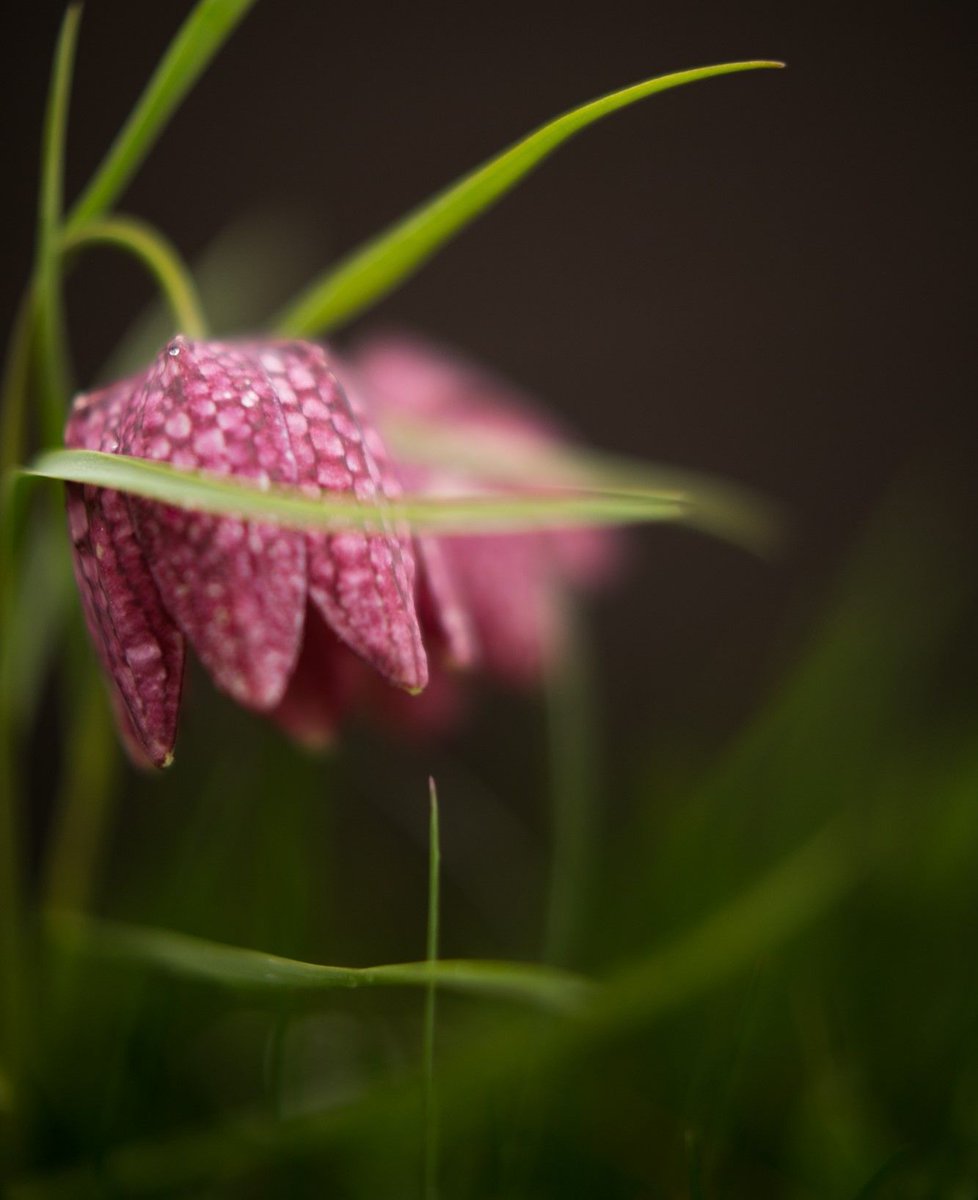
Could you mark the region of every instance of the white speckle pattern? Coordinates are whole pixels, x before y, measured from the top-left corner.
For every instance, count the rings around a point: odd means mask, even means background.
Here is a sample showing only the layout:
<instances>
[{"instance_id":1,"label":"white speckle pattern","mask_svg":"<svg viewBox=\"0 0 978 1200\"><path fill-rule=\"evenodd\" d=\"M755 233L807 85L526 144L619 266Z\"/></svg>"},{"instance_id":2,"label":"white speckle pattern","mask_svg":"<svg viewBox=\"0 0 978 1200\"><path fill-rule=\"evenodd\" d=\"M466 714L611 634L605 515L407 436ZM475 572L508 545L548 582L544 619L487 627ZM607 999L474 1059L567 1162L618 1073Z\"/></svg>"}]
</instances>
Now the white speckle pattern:
<instances>
[{"instance_id":1,"label":"white speckle pattern","mask_svg":"<svg viewBox=\"0 0 978 1200\"><path fill-rule=\"evenodd\" d=\"M121 733L132 758L141 765L164 766L169 762L174 744L185 655L185 640L164 606L137 539L127 497L117 492L69 483L66 492L74 568L89 630L110 683L110 692ZM67 446L112 452L116 445L115 431L141 380L130 379L76 400L66 431Z\"/></svg>"},{"instance_id":2,"label":"white speckle pattern","mask_svg":"<svg viewBox=\"0 0 978 1200\"><path fill-rule=\"evenodd\" d=\"M406 532L386 523L375 532L346 531L335 535L313 533L307 534L309 597L330 628L390 681L413 691L427 683L427 663L414 601L414 557ZM337 492L370 502L376 497L394 499L400 495L399 485L380 447L379 455L366 452L361 428L345 392L330 369L325 350L309 343L292 342L276 345L274 355L278 365L270 366L270 353L261 359L284 412L300 480L306 493Z\"/></svg>"},{"instance_id":3,"label":"white speckle pattern","mask_svg":"<svg viewBox=\"0 0 978 1200\"><path fill-rule=\"evenodd\" d=\"M171 439L178 440L186 439L190 434L192 427L190 419L186 412L180 411L171 416L166 422L164 428L166 433Z\"/></svg>"},{"instance_id":4,"label":"white speckle pattern","mask_svg":"<svg viewBox=\"0 0 978 1200\"><path fill-rule=\"evenodd\" d=\"M263 711L275 706L281 698L298 654L306 592L306 557L303 536L272 525L185 511L133 498L137 532L164 602L219 686L240 703ZM277 399L249 352L240 347L218 343L194 343L181 339L155 365L138 399L127 408L119 439L123 452L140 457L152 455L160 440L146 437L146 428L189 422L192 430L189 444L182 446L181 465L249 478L261 476L289 486L296 483L296 466ZM258 398L251 408L238 402L251 394Z\"/></svg>"}]
</instances>

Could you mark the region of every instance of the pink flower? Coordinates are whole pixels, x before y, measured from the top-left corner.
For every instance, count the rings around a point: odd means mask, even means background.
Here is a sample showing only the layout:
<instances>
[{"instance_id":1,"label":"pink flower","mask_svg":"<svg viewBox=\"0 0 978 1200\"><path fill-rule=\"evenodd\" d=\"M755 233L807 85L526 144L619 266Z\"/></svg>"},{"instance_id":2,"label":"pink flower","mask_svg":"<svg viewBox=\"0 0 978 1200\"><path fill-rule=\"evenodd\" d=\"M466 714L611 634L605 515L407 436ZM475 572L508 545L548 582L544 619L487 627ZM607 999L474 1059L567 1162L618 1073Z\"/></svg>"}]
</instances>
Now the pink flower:
<instances>
[{"instance_id":1,"label":"pink flower","mask_svg":"<svg viewBox=\"0 0 978 1200\"><path fill-rule=\"evenodd\" d=\"M617 559L617 540L605 530L570 530L453 536L415 536L418 612L431 660L431 683L421 696L409 698L385 688L333 638L306 641L297 671L276 716L292 735L314 747L330 743L342 718L353 709L365 709L396 729L413 733L437 732L451 725L465 702L458 673L475 669L512 686L535 686L560 655L565 637L563 592L572 585L593 585L609 578ZM447 459L462 446L472 452L468 465L436 466L398 456L395 465L405 492L448 496L514 491L514 468L525 457L528 471L565 442L562 431L512 388L475 367L411 338L397 337L368 341L339 369L345 385L389 441L394 435L430 450L432 442L450 441ZM490 464L501 461L510 469L494 472Z\"/></svg>"},{"instance_id":2,"label":"pink flower","mask_svg":"<svg viewBox=\"0 0 978 1200\"><path fill-rule=\"evenodd\" d=\"M595 530L413 537L389 522L366 531L300 532L269 523L190 512L94 486L69 485L67 501L75 568L86 619L108 677L121 735L137 764L164 766L172 758L188 640L220 689L248 708L267 714L306 746L326 746L350 712L365 709L402 731L428 732L452 725L465 701L457 673L476 669L512 685L535 685L562 651L564 589L606 578L615 556L613 539ZM321 347L301 342L205 343L176 338L145 373L76 399L65 435L68 446L132 455L256 482L294 487L313 497L331 491L373 503L409 492L446 496L508 492L515 488L512 467L526 458L528 473L563 443L561 431L503 383L414 340L385 339L366 344L348 363L337 366ZM389 460L377 430L428 444L441 438L475 451L475 463L452 465ZM432 682L421 696L430 675L422 633L432 655Z\"/></svg>"},{"instance_id":3,"label":"pink flower","mask_svg":"<svg viewBox=\"0 0 978 1200\"><path fill-rule=\"evenodd\" d=\"M414 601L415 563L411 542L399 528L335 533L301 532L266 523L185 511L105 489L69 484L67 501L75 569L87 622L109 679L119 726L132 757L140 764L164 766L172 759L187 640L222 691L253 710L288 715L296 693L306 686L301 648L342 642L388 683L415 692L427 683L427 662ZM205 343L176 338L145 373L76 399L66 430L67 445L165 461L176 466L299 488L307 494L342 493L371 502L401 494L378 434L343 391L322 348L303 342Z\"/></svg>"}]
</instances>

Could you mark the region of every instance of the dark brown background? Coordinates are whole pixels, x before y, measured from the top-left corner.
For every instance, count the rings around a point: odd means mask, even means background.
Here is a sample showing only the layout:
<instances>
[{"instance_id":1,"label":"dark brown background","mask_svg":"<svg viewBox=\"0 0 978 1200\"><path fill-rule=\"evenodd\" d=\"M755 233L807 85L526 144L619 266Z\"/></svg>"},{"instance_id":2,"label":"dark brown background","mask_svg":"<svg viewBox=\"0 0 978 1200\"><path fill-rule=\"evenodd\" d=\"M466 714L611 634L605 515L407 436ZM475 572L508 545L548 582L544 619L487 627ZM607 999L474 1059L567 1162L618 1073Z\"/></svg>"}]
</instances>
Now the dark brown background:
<instances>
[{"instance_id":1,"label":"dark brown background","mask_svg":"<svg viewBox=\"0 0 978 1200\"><path fill-rule=\"evenodd\" d=\"M311 237L307 274L542 120L601 92L659 72L732 58L783 57L790 69L718 80L653 99L586 131L367 319L410 324L496 366L564 412L593 445L726 474L784 500L795 517L794 547L773 567L678 531L642 531L626 593L601 603L597 620L606 694L623 720L728 729L750 708L805 625L866 517L900 477L928 467L967 486L974 458L973 361L975 46L966 33L966 5L698 3L567 5L395 6L263 0L221 54L125 197L123 208L157 222L191 258L236 214L278 203ZM70 134L69 185L74 192L95 165L189 4L93 0L85 11ZM62 6L51 2L8 9L0 70L5 146L2 311L6 319L29 265L38 137L48 65ZM98 256L72 285L72 331L83 384L149 294L135 268Z\"/></svg>"}]
</instances>

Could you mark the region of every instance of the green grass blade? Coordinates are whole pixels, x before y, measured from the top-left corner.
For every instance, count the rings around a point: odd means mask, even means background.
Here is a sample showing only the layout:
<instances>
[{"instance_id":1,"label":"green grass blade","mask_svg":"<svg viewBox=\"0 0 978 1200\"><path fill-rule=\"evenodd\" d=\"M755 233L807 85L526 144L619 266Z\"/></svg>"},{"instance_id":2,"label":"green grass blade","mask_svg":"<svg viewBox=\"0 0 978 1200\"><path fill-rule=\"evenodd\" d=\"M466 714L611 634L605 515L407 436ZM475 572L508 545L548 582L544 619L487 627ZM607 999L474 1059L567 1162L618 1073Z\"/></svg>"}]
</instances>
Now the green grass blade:
<instances>
[{"instance_id":1,"label":"green grass blade","mask_svg":"<svg viewBox=\"0 0 978 1200\"><path fill-rule=\"evenodd\" d=\"M200 0L179 30L99 168L71 210L65 227L72 233L110 210L150 151L174 113L217 53L253 5L256 0Z\"/></svg>"},{"instance_id":2,"label":"green grass blade","mask_svg":"<svg viewBox=\"0 0 978 1200\"><path fill-rule=\"evenodd\" d=\"M436 962L439 953L440 899L440 869L441 859L438 796L435 782L432 777L429 781L429 867L428 890L428 913L426 935L426 962Z\"/></svg>"},{"instance_id":3,"label":"green grass blade","mask_svg":"<svg viewBox=\"0 0 978 1200\"><path fill-rule=\"evenodd\" d=\"M46 443L55 445L60 441L70 383L61 281L60 242L64 180L64 160L69 100L82 6L75 4L67 8L61 27L53 64L42 141L35 276L36 352L41 391L43 427Z\"/></svg>"},{"instance_id":4,"label":"green grass blade","mask_svg":"<svg viewBox=\"0 0 978 1200\"><path fill-rule=\"evenodd\" d=\"M686 496L690 504L684 523L765 556L777 550L785 538L785 520L776 503L743 487L711 476L591 450L583 451L570 446L529 442L514 444L511 436L482 429L478 441L448 429L435 428L430 421L422 424L403 417L385 419L384 436L400 460L431 467L444 466L496 482L532 480L541 487L596 487L625 492L634 490Z\"/></svg>"},{"instance_id":5,"label":"green grass blade","mask_svg":"<svg viewBox=\"0 0 978 1200\"><path fill-rule=\"evenodd\" d=\"M533 964L479 960L422 961L358 968L322 965L293 960L253 950L216 943L179 933L62 914L50 918L49 929L58 948L102 961L116 961L161 970L178 977L251 992L298 992L375 987L415 987L426 989L435 984L461 993L526 1002L557 1010L575 1010L588 998L593 986L581 976Z\"/></svg>"},{"instance_id":6,"label":"green grass blade","mask_svg":"<svg viewBox=\"0 0 978 1200\"><path fill-rule=\"evenodd\" d=\"M21 476L57 479L107 487L197 511L275 521L288 526L326 528L370 526L393 516L409 521L415 528L444 534L612 524L682 519L691 510L691 498L657 493L620 493L609 490L566 490L558 493L516 492L490 496L436 498L406 496L396 503L372 504L333 495L313 500L289 489L264 490L241 481L182 470L153 461L92 451L45 451Z\"/></svg>"},{"instance_id":7,"label":"green grass blade","mask_svg":"<svg viewBox=\"0 0 978 1200\"><path fill-rule=\"evenodd\" d=\"M63 18L53 64L42 138L37 240L33 282L19 309L4 379L4 399L14 404L14 411L5 417L3 433L22 441L31 348L37 353L42 387L44 429L48 437L60 435L66 379L58 242L63 192L64 148L69 98L81 8L72 4ZM15 740L15 698L9 689L7 646L14 632L10 622L17 569L15 546L16 515L6 476L0 481L0 665L0 1049L11 1115L9 1142L19 1150L22 1092L31 1061L31 956L25 952L24 909L24 876L19 859L22 848L21 814L18 806L19 786Z\"/></svg>"},{"instance_id":8,"label":"green grass blade","mask_svg":"<svg viewBox=\"0 0 978 1200\"><path fill-rule=\"evenodd\" d=\"M291 336L316 336L348 320L397 286L453 236L505 194L545 158L576 133L605 116L653 94L720 75L784 65L768 61L749 61L714 65L658 77L606 95L566 113L543 126L444 190L319 278L278 318L278 330Z\"/></svg>"}]
</instances>

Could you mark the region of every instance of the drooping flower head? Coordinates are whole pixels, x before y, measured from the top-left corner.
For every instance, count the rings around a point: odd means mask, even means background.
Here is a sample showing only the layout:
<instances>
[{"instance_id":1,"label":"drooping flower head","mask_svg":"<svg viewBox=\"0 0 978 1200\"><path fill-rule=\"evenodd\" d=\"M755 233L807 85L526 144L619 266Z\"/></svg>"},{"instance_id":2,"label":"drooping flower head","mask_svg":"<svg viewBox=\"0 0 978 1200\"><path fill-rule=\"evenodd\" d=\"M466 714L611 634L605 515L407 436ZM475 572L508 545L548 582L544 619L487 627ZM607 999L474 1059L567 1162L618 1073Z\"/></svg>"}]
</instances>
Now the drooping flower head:
<instances>
[{"instance_id":1,"label":"drooping flower head","mask_svg":"<svg viewBox=\"0 0 978 1200\"><path fill-rule=\"evenodd\" d=\"M76 573L88 624L111 683L114 704L128 749L138 762L164 766L172 756L187 640L222 691L249 708L270 713L281 704L305 638L320 638L319 621L388 682L413 692L427 683L427 663L414 602L415 567L411 541L397 528L302 533L268 523L186 511L104 489L70 484L68 506ZM305 342L205 343L176 338L145 373L76 399L66 432L68 446L136 456L266 484L296 487L311 497L330 491L373 503L398 497L400 489L378 434L343 391L322 348Z\"/></svg>"},{"instance_id":2,"label":"drooping flower head","mask_svg":"<svg viewBox=\"0 0 978 1200\"><path fill-rule=\"evenodd\" d=\"M173 753L187 641L221 690L245 706L268 715L296 739L312 748L328 745L349 713L367 710L406 730L432 731L449 726L462 705L457 674L475 669L522 687L537 683L562 650L562 590L604 578L615 555L609 534L579 530L413 537L392 520L377 520L375 507L403 495L468 496L513 490L512 460L538 461L561 444L561 432L505 384L416 340L387 338L368 343L346 362L335 361L322 347L302 342L205 343L176 338L146 372L75 400L66 435L68 446L132 455L266 485L293 487L312 497L334 492L371 504L375 525L335 533L298 531L267 522L198 513L88 485L68 485L68 509L77 577L89 627L107 673L121 732L135 762L165 766ZM402 438L407 429L415 446L445 441L473 452L445 464L426 455L389 458L382 437L385 431Z\"/></svg>"}]
</instances>

